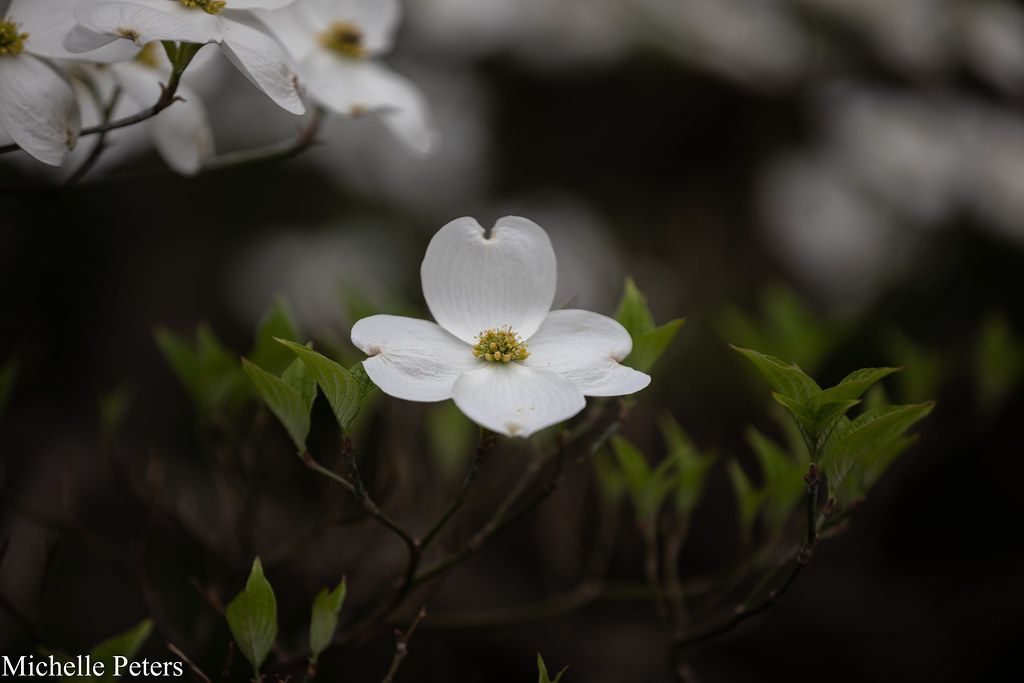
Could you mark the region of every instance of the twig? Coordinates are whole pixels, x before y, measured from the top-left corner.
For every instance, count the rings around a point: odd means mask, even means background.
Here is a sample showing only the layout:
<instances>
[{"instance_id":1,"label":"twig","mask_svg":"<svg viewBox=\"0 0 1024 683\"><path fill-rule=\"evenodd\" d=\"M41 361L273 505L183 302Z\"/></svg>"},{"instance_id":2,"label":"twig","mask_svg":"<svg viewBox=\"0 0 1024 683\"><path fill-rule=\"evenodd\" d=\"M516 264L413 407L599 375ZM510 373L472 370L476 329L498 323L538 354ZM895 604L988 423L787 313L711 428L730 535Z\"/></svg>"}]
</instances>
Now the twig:
<instances>
[{"instance_id":1,"label":"twig","mask_svg":"<svg viewBox=\"0 0 1024 683\"><path fill-rule=\"evenodd\" d=\"M100 133L88 155L79 167L63 183L63 187L70 187L76 184L93 168L107 148L107 140L109 131L105 130ZM114 109L121 98L122 90L118 85L113 91L110 98L101 113L101 119L103 123L109 122L113 114Z\"/></svg>"},{"instance_id":2,"label":"twig","mask_svg":"<svg viewBox=\"0 0 1024 683\"><path fill-rule=\"evenodd\" d=\"M471 487L474 482L480 467L488 454L493 450L495 443L495 435L488 430L481 428L479 440L472 460L467 471L462 487L457 495L450 503L437 521L420 540L420 549L425 550L464 503Z\"/></svg>"},{"instance_id":3,"label":"twig","mask_svg":"<svg viewBox=\"0 0 1024 683\"><path fill-rule=\"evenodd\" d=\"M392 683L397 672L408 652L408 643L417 628L426 615L426 609L422 607L409 627L404 632L397 629L395 631L395 650L391 665L383 678L380 683Z\"/></svg>"},{"instance_id":4,"label":"twig","mask_svg":"<svg viewBox=\"0 0 1024 683\"><path fill-rule=\"evenodd\" d=\"M196 677L205 683L212 683L211 679L188 657L177 647L172 642L168 641L165 644L168 650L180 659L186 664Z\"/></svg>"}]
</instances>

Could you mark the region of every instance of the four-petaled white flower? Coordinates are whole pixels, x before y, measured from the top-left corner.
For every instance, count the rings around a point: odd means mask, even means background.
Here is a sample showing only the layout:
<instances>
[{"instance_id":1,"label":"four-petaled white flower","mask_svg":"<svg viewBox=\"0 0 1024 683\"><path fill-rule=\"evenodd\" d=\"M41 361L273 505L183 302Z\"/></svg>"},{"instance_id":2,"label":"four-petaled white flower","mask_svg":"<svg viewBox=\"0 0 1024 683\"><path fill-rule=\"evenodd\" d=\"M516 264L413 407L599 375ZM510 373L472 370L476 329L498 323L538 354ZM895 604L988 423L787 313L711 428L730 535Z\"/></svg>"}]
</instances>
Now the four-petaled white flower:
<instances>
[{"instance_id":1,"label":"four-petaled white flower","mask_svg":"<svg viewBox=\"0 0 1024 683\"><path fill-rule=\"evenodd\" d=\"M650 376L620 364L633 348L629 333L618 322L597 313L580 310L550 310L556 287L556 257L546 232L532 221L518 217L502 217L488 235L474 218L460 218L444 226L430 241L420 270L425 300L436 322L380 314L359 320L352 328L352 342L370 357L362 362L367 374L383 392L402 399L431 402L452 398L459 409L473 421L492 431L525 438L539 430L568 419L585 407L585 396L619 396L636 392L649 385Z\"/></svg>"},{"instance_id":2,"label":"four-petaled white flower","mask_svg":"<svg viewBox=\"0 0 1024 683\"><path fill-rule=\"evenodd\" d=\"M74 55L67 52L63 46L64 37L75 24L73 12L77 0L0 0L0 127L26 152L43 163L59 166L76 143L80 127L80 114L71 85L49 60L76 58L99 62L107 62L130 58L135 51L134 47L116 46Z\"/></svg>"},{"instance_id":3,"label":"four-petaled white flower","mask_svg":"<svg viewBox=\"0 0 1024 683\"><path fill-rule=\"evenodd\" d=\"M66 38L65 45L72 53L94 49L120 39L141 46L154 41L177 41L196 44L220 43L229 60L259 89L285 110L298 115L305 112L300 93L300 81L291 60L278 41L272 37L252 11L281 8L294 0L84 0L74 12L79 24Z\"/></svg>"},{"instance_id":4,"label":"four-petaled white flower","mask_svg":"<svg viewBox=\"0 0 1024 683\"><path fill-rule=\"evenodd\" d=\"M311 97L327 109L345 116L357 116L375 112L401 140L419 154L429 153L437 144L439 136L431 117L425 97L409 80L391 70L376 58L391 49L402 11L397 0L300 0L277 11L260 13L268 27L275 33L298 64L302 79Z\"/></svg>"}]
</instances>

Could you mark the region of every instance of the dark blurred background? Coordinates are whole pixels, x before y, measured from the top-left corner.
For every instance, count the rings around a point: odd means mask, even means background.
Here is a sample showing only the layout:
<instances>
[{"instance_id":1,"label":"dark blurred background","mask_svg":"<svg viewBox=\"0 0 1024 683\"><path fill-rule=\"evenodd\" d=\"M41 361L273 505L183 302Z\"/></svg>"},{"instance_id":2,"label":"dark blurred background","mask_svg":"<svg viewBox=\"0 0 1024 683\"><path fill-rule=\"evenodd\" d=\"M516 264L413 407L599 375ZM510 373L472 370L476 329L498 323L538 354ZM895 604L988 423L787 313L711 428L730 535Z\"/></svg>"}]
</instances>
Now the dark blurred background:
<instances>
[{"instance_id":1,"label":"dark blurred background","mask_svg":"<svg viewBox=\"0 0 1024 683\"><path fill-rule=\"evenodd\" d=\"M300 647L311 596L345 573L351 590L341 627L401 568L400 547L369 524L338 523L313 543L302 539L319 520L346 508L292 456L282 432L264 416L252 422L246 471L263 487L246 540L221 523L231 502L219 499L216 436L202 423L152 338L158 325L189 336L205 321L234 353L247 353L261 315L282 295L304 333L341 352L357 311L424 312L417 267L430 235L451 218L473 214L486 226L504 214L524 214L550 231L560 261L558 304L613 313L625 275L633 275L659 321L684 315L689 322L659 365L625 433L653 456L661 448L654 420L669 410L699 445L752 464L744 431L750 423L782 439L768 409L769 391L726 346L733 341L794 361L829 385L859 366L907 365L885 385L893 401L939 400L916 445L899 460L857 511L848 532L822 544L813 563L777 608L691 653L698 680L983 681L1011 669L1022 641L1024 559L1019 504L1024 363L1024 8L999 1L755 0L420 0L408 9L393 63L426 91L444 138L436 155L415 159L373 118L331 121L318 148L285 163L181 179L163 172L160 160L126 133L96 173L72 190L53 190L37 166L9 156L0 161L0 361L19 368L0 426L2 498L0 592L24 619L0 612L2 652L28 652L39 634L65 651L78 652L148 616L156 602L175 631L151 639L144 653L165 660L160 638L188 641L197 662L219 673L229 635L200 593L230 599L242 586L253 554L261 553L278 596L284 648ZM662 632L649 606L634 602L600 602L548 621L494 631L446 632L423 623L399 680L533 681L537 651L569 681L670 681ZM583 471L549 502L452 575L430 602L436 612L523 604L573 587L591 537L597 503ZM360 437L367 451L390 454L365 466L396 515L425 527L412 491L433 511L456 486L463 462L443 452L467 427L450 416L451 439L430 435L436 410L378 396ZM219 150L238 149L288 136L298 125L215 59L195 78L212 115ZM742 552L729 480L721 466L712 473L681 567L687 578L725 567ZM494 454L455 533L467 533L522 465L525 449L505 444ZM386 633L360 648L343 648L324 659L325 680L378 680L391 656ZM609 577L641 580L641 545L625 510ZM117 471L178 513L203 539L133 508ZM99 414L121 396L126 412L107 449ZM330 413L317 406L313 441L331 449ZM397 436L388 427L399 414L416 426ZM111 449L124 469L107 467Z\"/></svg>"}]
</instances>

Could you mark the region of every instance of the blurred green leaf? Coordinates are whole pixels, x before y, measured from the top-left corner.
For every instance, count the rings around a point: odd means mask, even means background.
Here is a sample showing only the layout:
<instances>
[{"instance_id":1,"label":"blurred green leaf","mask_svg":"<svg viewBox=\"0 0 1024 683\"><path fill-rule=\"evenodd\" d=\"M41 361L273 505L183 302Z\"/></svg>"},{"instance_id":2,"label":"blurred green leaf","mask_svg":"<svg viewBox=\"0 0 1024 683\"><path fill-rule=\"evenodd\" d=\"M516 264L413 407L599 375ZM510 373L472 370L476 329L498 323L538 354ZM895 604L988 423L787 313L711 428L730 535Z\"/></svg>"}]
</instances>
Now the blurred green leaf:
<instances>
[{"instance_id":1,"label":"blurred green leaf","mask_svg":"<svg viewBox=\"0 0 1024 683\"><path fill-rule=\"evenodd\" d=\"M310 659L315 662L323 651L331 642L337 629L338 617L346 596L347 590L346 581L344 577L332 592L324 587L315 598L312 607L311 619L309 635L309 643L311 655Z\"/></svg>"},{"instance_id":2,"label":"blurred green leaf","mask_svg":"<svg viewBox=\"0 0 1024 683\"><path fill-rule=\"evenodd\" d=\"M217 412L231 412L237 409L248 396L246 380L237 363L237 356L225 348L208 326L202 325L197 329L196 345L192 345L181 336L160 327L154 333L158 345L180 381L192 399L198 413L205 417Z\"/></svg>"},{"instance_id":3,"label":"blurred green leaf","mask_svg":"<svg viewBox=\"0 0 1024 683\"><path fill-rule=\"evenodd\" d=\"M594 468L598 494L603 505L607 507L616 507L620 504L627 489L627 483L623 472L615 460L615 456L606 450L602 450L591 458Z\"/></svg>"},{"instance_id":4,"label":"blurred green leaf","mask_svg":"<svg viewBox=\"0 0 1024 683\"><path fill-rule=\"evenodd\" d=\"M98 401L98 410L101 432L104 438L109 439L115 436L122 424L131 404L132 392L123 386L111 390L101 395Z\"/></svg>"},{"instance_id":5,"label":"blurred green leaf","mask_svg":"<svg viewBox=\"0 0 1024 683\"><path fill-rule=\"evenodd\" d=\"M242 366L268 407L285 428L300 453L306 451L306 441L310 428L310 413L315 393L315 382L312 387L312 391L308 391L310 382L303 380L300 372L294 372L289 375L290 383L283 380L260 368L246 358L242 358ZM302 364L297 358L293 363ZM300 389L307 395L299 395Z\"/></svg>"},{"instance_id":6,"label":"blurred green leaf","mask_svg":"<svg viewBox=\"0 0 1024 683\"><path fill-rule=\"evenodd\" d=\"M480 429L467 418L451 400L429 405L425 424L427 443L432 457L438 468L445 477L455 476L463 470L470 457Z\"/></svg>"},{"instance_id":7,"label":"blurred green leaf","mask_svg":"<svg viewBox=\"0 0 1024 683\"><path fill-rule=\"evenodd\" d=\"M673 482L669 475L673 462L667 459L654 469L649 466L643 454L633 445L622 437L616 436L612 438L612 446L618 463L625 477L626 486L632 500L638 521L644 524L653 521L657 516L672 486Z\"/></svg>"},{"instance_id":8,"label":"blurred green leaf","mask_svg":"<svg viewBox=\"0 0 1024 683\"><path fill-rule=\"evenodd\" d=\"M729 476L736 497L740 529L742 538L747 542L751 540L755 523L766 492L755 487L737 460L733 460L728 463Z\"/></svg>"},{"instance_id":9,"label":"blurred green leaf","mask_svg":"<svg viewBox=\"0 0 1024 683\"><path fill-rule=\"evenodd\" d=\"M94 661L104 663L104 674L95 680L108 681L118 680L121 676L115 676L115 657L122 657L130 661L142 647L151 634L153 624L150 619L145 619L134 627L123 633L103 641L93 647L90 653Z\"/></svg>"},{"instance_id":10,"label":"blurred green leaf","mask_svg":"<svg viewBox=\"0 0 1024 683\"><path fill-rule=\"evenodd\" d=\"M882 379L900 370L900 368L882 367L878 368L865 368L853 372L836 385L822 391L811 399L810 404L813 409L817 410L830 403L851 401L858 400L869 388Z\"/></svg>"},{"instance_id":11,"label":"blurred green leaf","mask_svg":"<svg viewBox=\"0 0 1024 683\"><path fill-rule=\"evenodd\" d=\"M248 356L254 364L278 377L294 359L293 354L276 342L277 338L294 340L298 338L298 332L291 313L285 301L280 298L265 314L258 328L253 349Z\"/></svg>"},{"instance_id":12,"label":"blurred green leaf","mask_svg":"<svg viewBox=\"0 0 1024 683\"><path fill-rule=\"evenodd\" d=\"M1024 342L1016 338L1007 318L1002 315L990 315L983 323L980 329L975 353L975 380L979 401L984 411L991 412L1000 406L1011 392L1024 380Z\"/></svg>"},{"instance_id":13,"label":"blurred green leaf","mask_svg":"<svg viewBox=\"0 0 1024 683\"><path fill-rule=\"evenodd\" d=\"M9 403L13 390L19 369L17 362L12 360L5 363L0 369L0 415L3 415Z\"/></svg>"},{"instance_id":14,"label":"blurred green leaf","mask_svg":"<svg viewBox=\"0 0 1024 683\"><path fill-rule=\"evenodd\" d=\"M900 396L904 402L919 402L937 395L940 387L945 380L947 373L946 364L941 354L913 341L905 335L897 331L889 334L885 342L888 356L904 368L895 378Z\"/></svg>"},{"instance_id":15,"label":"blurred green leaf","mask_svg":"<svg viewBox=\"0 0 1024 683\"><path fill-rule=\"evenodd\" d=\"M822 392L817 384L796 365L787 363L777 358L763 354L754 350L729 345L736 351L744 355L767 380L779 394L800 404L807 405L811 398Z\"/></svg>"},{"instance_id":16,"label":"blurred green leaf","mask_svg":"<svg viewBox=\"0 0 1024 683\"><path fill-rule=\"evenodd\" d=\"M854 468L862 466L872 458L872 452L885 447L921 419L928 415L934 407L934 402L900 406L889 406L864 412L854 420L840 424L835 431L821 458L820 464L826 473L830 487L837 487Z\"/></svg>"},{"instance_id":17,"label":"blurred green leaf","mask_svg":"<svg viewBox=\"0 0 1024 683\"><path fill-rule=\"evenodd\" d=\"M244 589L227 606L225 614L230 631L239 648L252 666L255 676L259 678L259 670L270 651L277 635L277 609L276 600L271 586L264 575L258 556L253 563L252 568Z\"/></svg>"},{"instance_id":18,"label":"blurred green leaf","mask_svg":"<svg viewBox=\"0 0 1024 683\"><path fill-rule=\"evenodd\" d=\"M655 327L654 319L648 308L645 298L640 292L632 278L626 278L624 292L615 316L616 320L625 327L634 341L640 336L652 331Z\"/></svg>"},{"instance_id":19,"label":"blurred green leaf","mask_svg":"<svg viewBox=\"0 0 1024 683\"><path fill-rule=\"evenodd\" d=\"M376 389L359 363L349 370L311 349L294 342L280 339L278 341L292 351L306 366L312 374L331 407L343 434L347 435L366 398Z\"/></svg>"},{"instance_id":20,"label":"blurred green leaf","mask_svg":"<svg viewBox=\"0 0 1024 683\"><path fill-rule=\"evenodd\" d=\"M549 678L547 668L539 652L537 655L537 662L539 673L538 683L559 683L563 675L568 668L568 666L563 668L555 677L554 679Z\"/></svg>"},{"instance_id":21,"label":"blurred green leaf","mask_svg":"<svg viewBox=\"0 0 1024 683\"><path fill-rule=\"evenodd\" d=\"M702 498L707 475L717 460L716 456L702 454L685 433L673 416L666 414L659 421L659 426L668 448L667 458L673 462L675 467L674 484L671 492L673 505L680 517L690 517Z\"/></svg>"},{"instance_id":22,"label":"blurred green leaf","mask_svg":"<svg viewBox=\"0 0 1024 683\"><path fill-rule=\"evenodd\" d=\"M773 533L779 533L791 517L793 511L804 493L806 486L804 479L805 468L773 441L752 426L747 432L747 439L756 455L762 472L764 484L762 490L763 499L760 508L766 528Z\"/></svg>"},{"instance_id":23,"label":"blurred green leaf","mask_svg":"<svg viewBox=\"0 0 1024 683\"><path fill-rule=\"evenodd\" d=\"M638 335L633 338L633 348L630 354L622 363L642 372L649 372L685 323L685 319L676 319Z\"/></svg>"}]
</instances>

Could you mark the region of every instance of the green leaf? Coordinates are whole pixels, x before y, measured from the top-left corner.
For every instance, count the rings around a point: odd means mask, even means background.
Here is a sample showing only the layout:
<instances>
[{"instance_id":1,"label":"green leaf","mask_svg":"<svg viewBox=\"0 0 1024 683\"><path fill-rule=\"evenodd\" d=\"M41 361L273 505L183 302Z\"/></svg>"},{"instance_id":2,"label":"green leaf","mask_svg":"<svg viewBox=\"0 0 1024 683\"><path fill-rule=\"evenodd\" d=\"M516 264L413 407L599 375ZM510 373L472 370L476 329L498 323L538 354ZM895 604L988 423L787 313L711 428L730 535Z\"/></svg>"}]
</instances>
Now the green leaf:
<instances>
[{"instance_id":1,"label":"green leaf","mask_svg":"<svg viewBox=\"0 0 1024 683\"><path fill-rule=\"evenodd\" d=\"M1002 315L990 315L982 324L975 353L974 366L975 380L979 401L983 410L990 412L999 407L1024 377L1024 342L1016 338L1008 320Z\"/></svg>"},{"instance_id":2,"label":"green leaf","mask_svg":"<svg viewBox=\"0 0 1024 683\"><path fill-rule=\"evenodd\" d=\"M881 367L879 368L866 368L858 370L850 374L835 386L824 390L812 398L811 403L812 408L816 410L830 403L845 402L857 400L873 385L885 377L899 371L901 368Z\"/></svg>"},{"instance_id":3,"label":"green leaf","mask_svg":"<svg viewBox=\"0 0 1024 683\"><path fill-rule=\"evenodd\" d=\"M603 505L607 507L617 507L620 503L627 490L627 484L624 473L611 454L603 449L590 459L594 468L598 494Z\"/></svg>"},{"instance_id":4,"label":"green leaf","mask_svg":"<svg viewBox=\"0 0 1024 683\"><path fill-rule=\"evenodd\" d=\"M151 634L153 624L150 619L145 619L134 627L123 633L103 641L93 647L90 653L94 661L104 663L104 674L97 680L108 681L113 681L120 677L114 676L115 666L115 657L122 657L130 661L142 647Z\"/></svg>"},{"instance_id":5,"label":"green leaf","mask_svg":"<svg viewBox=\"0 0 1024 683\"><path fill-rule=\"evenodd\" d=\"M765 527L773 534L781 531L790 518L794 509L805 491L806 485L803 478L805 469L776 443L754 428L750 428L747 432L746 436L758 459L763 475L763 500L761 506Z\"/></svg>"},{"instance_id":6,"label":"green leaf","mask_svg":"<svg viewBox=\"0 0 1024 683\"><path fill-rule=\"evenodd\" d=\"M329 645L333 638L338 624L338 617L346 596L347 590L346 581L344 577L332 592L324 587L313 601L309 637L309 643L311 655L310 659L315 662L323 651Z\"/></svg>"},{"instance_id":7,"label":"green leaf","mask_svg":"<svg viewBox=\"0 0 1024 683\"><path fill-rule=\"evenodd\" d=\"M672 486L673 482L669 475L674 463L670 460L665 460L656 468L652 470L641 452L624 438L616 436L612 438L612 446L619 465L625 477L626 486L634 505L638 521L647 523L655 519Z\"/></svg>"},{"instance_id":8,"label":"green leaf","mask_svg":"<svg viewBox=\"0 0 1024 683\"><path fill-rule=\"evenodd\" d=\"M764 491L754 487L750 479L737 461L733 460L728 463L728 471L737 502L738 518L741 534L744 540L749 542L752 537L753 529L765 495Z\"/></svg>"},{"instance_id":9,"label":"green leaf","mask_svg":"<svg viewBox=\"0 0 1024 683\"><path fill-rule=\"evenodd\" d=\"M330 405L343 434L349 434L352 425L366 399L375 388L359 363L349 370L311 349L294 342L278 339L277 341L292 351L308 368Z\"/></svg>"},{"instance_id":10,"label":"green leaf","mask_svg":"<svg viewBox=\"0 0 1024 683\"><path fill-rule=\"evenodd\" d=\"M269 653L277 635L277 609L276 600L271 586L264 575L258 556L254 562L244 590L235 597L227 606L225 614L230 630L239 648L253 667L254 674L258 677L260 668Z\"/></svg>"},{"instance_id":11,"label":"green leaf","mask_svg":"<svg viewBox=\"0 0 1024 683\"><path fill-rule=\"evenodd\" d=\"M538 683L559 683L564 673L569 667L565 667L556 675L554 679L549 678L547 668L539 652L537 655L537 662L539 673Z\"/></svg>"},{"instance_id":12,"label":"green leaf","mask_svg":"<svg viewBox=\"0 0 1024 683\"><path fill-rule=\"evenodd\" d=\"M0 415L3 415L10 401L18 371L18 365L16 361L11 360L4 364L0 369Z\"/></svg>"},{"instance_id":13,"label":"green leaf","mask_svg":"<svg viewBox=\"0 0 1024 683\"><path fill-rule=\"evenodd\" d=\"M300 395L299 390L306 392L308 383L304 382L293 372L289 377L294 385L267 372L243 357L242 366L266 404L285 428L297 449L300 453L306 450L306 441L310 428L310 412L315 394L315 383L312 391L304 395ZM294 363L302 363L296 359Z\"/></svg>"},{"instance_id":14,"label":"green leaf","mask_svg":"<svg viewBox=\"0 0 1024 683\"><path fill-rule=\"evenodd\" d=\"M625 327L634 341L641 335L648 333L655 328L655 324L644 297L636 286L632 278L626 278L624 292L615 316L616 320Z\"/></svg>"},{"instance_id":15,"label":"green leaf","mask_svg":"<svg viewBox=\"0 0 1024 683\"><path fill-rule=\"evenodd\" d=\"M158 345L180 381L192 399L197 411L204 417L216 412L230 412L238 408L249 395L244 376L237 363L237 356L225 348L208 326L202 325L198 328L196 345L192 345L181 336L164 329L157 329L154 334Z\"/></svg>"},{"instance_id":16,"label":"green leaf","mask_svg":"<svg viewBox=\"0 0 1024 683\"><path fill-rule=\"evenodd\" d=\"M248 357L257 366L275 375L280 375L294 360L293 354L276 342L276 338L289 339L296 339L298 334L292 315L285 302L279 298L264 316L259 326L253 348Z\"/></svg>"},{"instance_id":17,"label":"green leaf","mask_svg":"<svg viewBox=\"0 0 1024 683\"><path fill-rule=\"evenodd\" d=\"M675 469L674 484L671 492L673 505L680 516L689 518L701 500L708 473L717 460L716 456L702 454L671 415L666 414L658 421L664 439L668 447L668 459L673 461Z\"/></svg>"},{"instance_id":18,"label":"green leaf","mask_svg":"<svg viewBox=\"0 0 1024 683\"><path fill-rule=\"evenodd\" d=\"M98 401L98 409L101 433L105 439L112 439L119 430L131 405L133 393L123 386L111 390L101 395Z\"/></svg>"},{"instance_id":19,"label":"green leaf","mask_svg":"<svg viewBox=\"0 0 1024 683\"><path fill-rule=\"evenodd\" d=\"M451 400L429 405L425 425L427 446L434 463L445 478L454 477L463 472L473 451L474 445L479 434L479 428L467 418Z\"/></svg>"},{"instance_id":20,"label":"green leaf","mask_svg":"<svg viewBox=\"0 0 1024 683\"><path fill-rule=\"evenodd\" d=\"M653 366L676 336L680 329L685 323L685 319L676 319L633 337L633 348L630 354L623 363L635 369L647 373Z\"/></svg>"},{"instance_id":21,"label":"green leaf","mask_svg":"<svg viewBox=\"0 0 1024 683\"><path fill-rule=\"evenodd\" d=\"M838 486L852 470L872 458L875 450L882 449L921 419L928 415L934 408L934 402L900 406L889 406L865 412L852 421L840 424L824 453L820 463L827 475L830 488Z\"/></svg>"},{"instance_id":22,"label":"green leaf","mask_svg":"<svg viewBox=\"0 0 1024 683\"><path fill-rule=\"evenodd\" d=\"M801 404L807 405L812 397L822 392L816 383L797 366L758 352L751 349L746 349L730 345L733 349L748 358L759 372L765 377L776 391L783 396Z\"/></svg>"}]
</instances>

